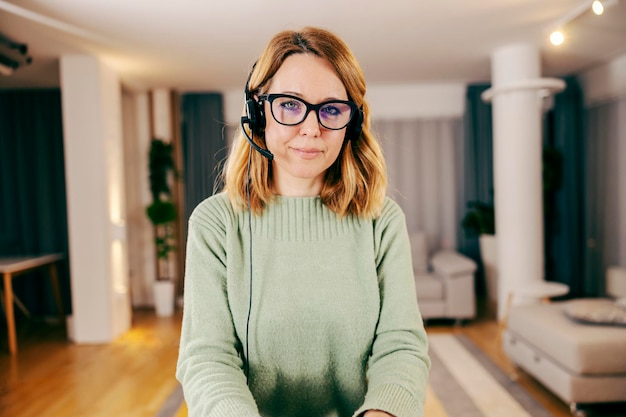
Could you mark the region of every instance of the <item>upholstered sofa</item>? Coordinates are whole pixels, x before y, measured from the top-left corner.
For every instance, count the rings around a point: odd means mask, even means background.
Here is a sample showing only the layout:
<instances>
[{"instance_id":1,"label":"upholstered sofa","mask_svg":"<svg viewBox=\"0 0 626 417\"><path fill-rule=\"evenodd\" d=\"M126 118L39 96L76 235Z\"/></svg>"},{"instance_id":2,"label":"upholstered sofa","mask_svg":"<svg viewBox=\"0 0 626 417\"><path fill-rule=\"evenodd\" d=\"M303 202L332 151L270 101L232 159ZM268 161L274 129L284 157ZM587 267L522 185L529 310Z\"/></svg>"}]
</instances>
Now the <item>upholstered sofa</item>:
<instances>
[{"instance_id":1,"label":"upholstered sofa","mask_svg":"<svg viewBox=\"0 0 626 417\"><path fill-rule=\"evenodd\" d=\"M423 232L415 232L410 234L413 265L417 299L424 320L439 318L446 319L454 319L458 322L474 318L476 314L476 303L474 285L474 278L477 264L471 259L457 252L449 250L438 251L430 257L427 238Z\"/></svg>"},{"instance_id":2,"label":"upholstered sofa","mask_svg":"<svg viewBox=\"0 0 626 417\"><path fill-rule=\"evenodd\" d=\"M588 298L527 305L517 305L510 308L507 322L502 341L504 351L514 363L549 389L572 408L572 414L584 417L586 408L593 404L623 403L626 410L626 305L624 305L626 294L626 267L611 267L606 272L606 298Z\"/></svg>"}]
</instances>

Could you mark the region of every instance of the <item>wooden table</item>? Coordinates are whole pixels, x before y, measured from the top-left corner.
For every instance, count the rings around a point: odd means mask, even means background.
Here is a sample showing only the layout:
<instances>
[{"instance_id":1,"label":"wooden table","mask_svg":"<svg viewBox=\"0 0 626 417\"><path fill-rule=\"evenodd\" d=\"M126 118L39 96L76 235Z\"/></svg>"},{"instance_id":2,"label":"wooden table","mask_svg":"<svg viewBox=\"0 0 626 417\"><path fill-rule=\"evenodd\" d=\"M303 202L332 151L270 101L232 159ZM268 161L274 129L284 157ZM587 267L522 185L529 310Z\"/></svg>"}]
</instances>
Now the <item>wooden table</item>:
<instances>
[{"instance_id":1,"label":"wooden table","mask_svg":"<svg viewBox=\"0 0 626 417\"><path fill-rule=\"evenodd\" d=\"M16 300L13 293L12 282L12 277L34 269L46 266L48 267L58 311L60 318L64 321L64 317L59 286L56 266L56 262L64 258L64 254L47 254L45 255L0 258L0 271L3 275L4 287L4 308L7 320L8 334L8 344L10 353L13 355L17 353L17 342L15 325L14 308L13 304Z\"/></svg>"}]
</instances>

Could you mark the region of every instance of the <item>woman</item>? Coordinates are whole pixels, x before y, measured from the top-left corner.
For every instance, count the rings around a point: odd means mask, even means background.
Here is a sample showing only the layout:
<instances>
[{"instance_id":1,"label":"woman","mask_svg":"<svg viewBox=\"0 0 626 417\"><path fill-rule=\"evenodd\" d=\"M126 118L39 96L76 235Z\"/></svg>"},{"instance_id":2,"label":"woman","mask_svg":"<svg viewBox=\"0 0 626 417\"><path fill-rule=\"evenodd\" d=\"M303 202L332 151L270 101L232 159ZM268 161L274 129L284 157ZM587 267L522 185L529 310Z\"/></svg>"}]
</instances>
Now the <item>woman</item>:
<instances>
[{"instance_id":1,"label":"woman","mask_svg":"<svg viewBox=\"0 0 626 417\"><path fill-rule=\"evenodd\" d=\"M200 203L190 218L185 280L184 311L177 375L183 387L190 416L255 417L349 417L413 417L422 416L428 373L427 340L415 295L409 243L403 213L393 201L385 197L386 178L383 155L369 128L369 109L364 99L365 85L361 69L347 46L331 32L309 27L299 32L285 31L274 36L251 72L246 87L246 109L240 134L228 158L224 181L226 190Z\"/></svg>"}]
</instances>

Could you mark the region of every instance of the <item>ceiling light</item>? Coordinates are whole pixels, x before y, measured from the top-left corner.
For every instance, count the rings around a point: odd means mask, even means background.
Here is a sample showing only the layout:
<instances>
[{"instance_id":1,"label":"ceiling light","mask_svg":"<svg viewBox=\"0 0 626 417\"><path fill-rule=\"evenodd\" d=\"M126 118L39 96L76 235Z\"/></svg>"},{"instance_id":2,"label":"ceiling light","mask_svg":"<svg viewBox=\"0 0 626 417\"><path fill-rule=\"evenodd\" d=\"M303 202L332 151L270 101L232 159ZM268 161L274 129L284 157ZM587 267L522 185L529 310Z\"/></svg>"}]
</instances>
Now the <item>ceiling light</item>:
<instances>
[{"instance_id":1,"label":"ceiling light","mask_svg":"<svg viewBox=\"0 0 626 417\"><path fill-rule=\"evenodd\" d=\"M602 2L598 0L594 0L592 4L592 11L597 15L602 15L604 12L604 6Z\"/></svg>"},{"instance_id":2,"label":"ceiling light","mask_svg":"<svg viewBox=\"0 0 626 417\"><path fill-rule=\"evenodd\" d=\"M562 31L560 30L554 30L550 35L550 41L553 45L558 46L564 43L564 35Z\"/></svg>"}]
</instances>

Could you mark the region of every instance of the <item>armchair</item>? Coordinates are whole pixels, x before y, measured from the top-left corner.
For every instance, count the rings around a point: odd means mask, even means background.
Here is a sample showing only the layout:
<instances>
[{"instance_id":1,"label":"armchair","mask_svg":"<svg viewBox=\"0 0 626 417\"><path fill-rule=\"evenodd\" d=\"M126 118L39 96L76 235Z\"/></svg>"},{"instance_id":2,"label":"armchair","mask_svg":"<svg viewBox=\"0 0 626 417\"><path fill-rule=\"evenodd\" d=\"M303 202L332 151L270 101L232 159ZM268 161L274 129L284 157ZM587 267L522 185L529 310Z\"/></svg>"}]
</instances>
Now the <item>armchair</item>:
<instances>
[{"instance_id":1,"label":"armchair","mask_svg":"<svg viewBox=\"0 0 626 417\"><path fill-rule=\"evenodd\" d=\"M477 267L475 262L469 258L457 252L450 250L439 251L429 258L426 236L423 232L410 233L410 237L417 300L424 320L435 318L447 318L456 319L458 323L465 319L473 319L476 314L476 303L474 285L474 275Z\"/></svg>"}]
</instances>

